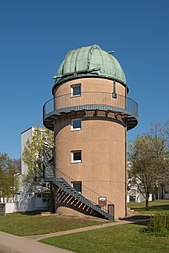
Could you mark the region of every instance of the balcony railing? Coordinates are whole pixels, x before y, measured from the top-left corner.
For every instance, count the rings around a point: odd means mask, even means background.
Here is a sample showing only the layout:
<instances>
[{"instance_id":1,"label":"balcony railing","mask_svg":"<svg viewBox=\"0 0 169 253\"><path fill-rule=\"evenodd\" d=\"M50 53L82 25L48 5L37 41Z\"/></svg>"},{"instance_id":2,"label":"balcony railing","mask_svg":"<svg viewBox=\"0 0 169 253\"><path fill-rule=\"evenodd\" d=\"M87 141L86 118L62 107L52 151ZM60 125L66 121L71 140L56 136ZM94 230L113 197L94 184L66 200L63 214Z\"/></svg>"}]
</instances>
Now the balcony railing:
<instances>
[{"instance_id":1,"label":"balcony railing","mask_svg":"<svg viewBox=\"0 0 169 253\"><path fill-rule=\"evenodd\" d=\"M46 102L43 107L43 115L44 125L51 117L58 116L62 113L68 113L72 111L89 110L100 110L105 111L118 112L124 115L127 115L128 118L133 119L132 122L135 122L129 129L133 128L137 123L138 115L138 106L136 102L130 98L120 95L116 94L118 95L115 97L111 94L113 93L93 92L84 92L79 96L73 96L73 98L71 94L67 94L56 97L53 98Z\"/></svg>"}]
</instances>

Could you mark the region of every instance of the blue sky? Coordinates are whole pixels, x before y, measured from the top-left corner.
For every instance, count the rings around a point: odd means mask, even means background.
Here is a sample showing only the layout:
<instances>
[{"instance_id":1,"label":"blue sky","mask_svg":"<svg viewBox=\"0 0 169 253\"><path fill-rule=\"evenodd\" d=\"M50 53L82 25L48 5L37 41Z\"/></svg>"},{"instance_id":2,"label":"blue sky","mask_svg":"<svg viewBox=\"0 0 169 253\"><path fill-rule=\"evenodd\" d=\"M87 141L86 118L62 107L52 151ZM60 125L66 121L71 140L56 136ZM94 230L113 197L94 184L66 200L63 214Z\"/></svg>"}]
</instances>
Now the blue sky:
<instances>
[{"instance_id":1,"label":"blue sky","mask_svg":"<svg viewBox=\"0 0 169 253\"><path fill-rule=\"evenodd\" d=\"M139 103L139 123L136 128L128 132L128 138L131 140L147 131L151 123L159 122L163 122L169 119L169 16L169 0L123 0L119 1L111 0L98 1L94 0L87 0L83 1L75 0L68 1L46 0L0 0L0 113L1 117L0 122L0 153L8 153L11 158L20 158L20 136L21 132L33 125L42 126L42 107L45 102L52 97L51 91L53 84L53 78L61 62L65 56L68 50L88 45L97 44L107 51L114 50L115 52L114 56L119 60L126 75L129 88L130 89L129 96Z\"/></svg>"}]
</instances>

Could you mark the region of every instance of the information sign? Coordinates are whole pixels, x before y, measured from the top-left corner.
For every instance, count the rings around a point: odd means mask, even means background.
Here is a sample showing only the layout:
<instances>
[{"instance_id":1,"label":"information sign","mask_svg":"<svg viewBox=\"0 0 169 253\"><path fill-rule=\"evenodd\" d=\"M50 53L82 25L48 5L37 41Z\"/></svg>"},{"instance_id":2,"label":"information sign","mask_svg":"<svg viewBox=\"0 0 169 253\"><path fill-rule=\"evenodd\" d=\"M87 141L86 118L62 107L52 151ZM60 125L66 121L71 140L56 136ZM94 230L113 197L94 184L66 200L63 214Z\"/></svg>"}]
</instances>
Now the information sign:
<instances>
[{"instance_id":1,"label":"information sign","mask_svg":"<svg viewBox=\"0 0 169 253\"><path fill-rule=\"evenodd\" d=\"M105 197L99 197L98 200L98 204L100 207L108 205L107 204L107 198Z\"/></svg>"}]
</instances>

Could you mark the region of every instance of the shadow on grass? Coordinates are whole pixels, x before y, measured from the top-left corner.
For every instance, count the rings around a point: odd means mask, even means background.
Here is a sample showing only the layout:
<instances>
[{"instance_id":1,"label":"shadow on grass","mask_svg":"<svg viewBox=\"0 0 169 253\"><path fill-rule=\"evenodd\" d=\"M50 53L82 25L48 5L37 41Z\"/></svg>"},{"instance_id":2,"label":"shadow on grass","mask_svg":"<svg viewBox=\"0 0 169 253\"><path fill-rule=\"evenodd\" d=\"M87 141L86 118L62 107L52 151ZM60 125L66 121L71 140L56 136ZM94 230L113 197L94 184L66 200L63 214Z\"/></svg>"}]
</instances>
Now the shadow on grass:
<instances>
[{"instance_id":1,"label":"shadow on grass","mask_svg":"<svg viewBox=\"0 0 169 253\"><path fill-rule=\"evenodd\" d=\"M132 215L134 216L126 217L119 220L122 220L129 221L134 224L139 225L144 225L146 226L148 222L149 221L151 216L149 215Z\"/></svg>"},{"instance_id":2,"label":"shadow on grass","mask_svg":"<svg viewBox=\"0 0 169 253\"><path fill-rule=\"evenodd\" d=\"M22 215L31 216L37 215L41 215L42 212L45 212L45 210L35 210L37 211L32 211L20 212L16 212ZM47 209L46 212L48 212Z\"/></svg>"},{"instance_id":3,"label":"shadow on grass","mask_svg":"<svg viewBox=\"0 0 169 253\"><path fill-rule=\"evenodd\" d=\"M134 209L136 211L164 211L168 210L169 212L169 205L153 205L155 206L151 206L147 209L143 207L141 208L137 207L139 208L135 207L137 208L131 208Z\"/></svg>"}]
</instances>

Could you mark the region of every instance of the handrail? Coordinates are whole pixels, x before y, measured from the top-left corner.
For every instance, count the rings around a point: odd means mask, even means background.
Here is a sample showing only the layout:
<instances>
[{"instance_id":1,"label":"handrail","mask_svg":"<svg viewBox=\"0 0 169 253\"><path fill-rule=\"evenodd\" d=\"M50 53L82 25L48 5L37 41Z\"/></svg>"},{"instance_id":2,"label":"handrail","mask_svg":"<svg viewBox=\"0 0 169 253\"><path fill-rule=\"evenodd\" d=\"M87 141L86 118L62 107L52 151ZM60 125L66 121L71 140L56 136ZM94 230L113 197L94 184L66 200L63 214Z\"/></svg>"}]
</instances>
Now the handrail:
<instances>
[{"instance_id":1,"label":"handrail","mask_svg":"<svg viewBox=\"0 0 169 253\"><path fill-rule=\"evenodd\" d=\"M82 190L82 195L83 195L91 201L94 205L98 205L99 204L95 202L95 199L97 199L102 196L103 197L102 195L94 191L87 186L83 184L82 186L83 192ZM61 171L57 168L56 169L56 178L61 178L63 177L71 186L71 181L74 181L74 179L70 177L63 172ZM107 206L108 208L108 204L113 204L112 202L107 199ZM101 207L101 209L107 212L108 212L108 209L104 208L106 207Z\"/></svg>"},{"instance_id":2,"label":"handrail","mask_svg":"<svg viewBox=\"0 0 169 253\"><path fill-rule=\"evenodd\" d=\"M71 93L66 94L55 97L49 100L44 104L43 109L43 115L44 121L48 116L48 115L61 110L65 110L72 107L76 110L78 110L79 106L82 108L86 106L98 106L113 108L123 112L129 115L134 116L137 120L138 116L138 106L136 102L132 99L119 94L116 95L116 97L113 97L112 93L104 92L82 92L80 96L78 96L72 97Z\"/></svg>"}]
</instances>

